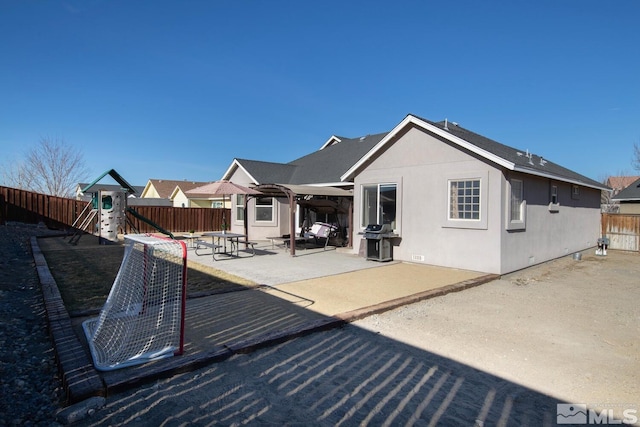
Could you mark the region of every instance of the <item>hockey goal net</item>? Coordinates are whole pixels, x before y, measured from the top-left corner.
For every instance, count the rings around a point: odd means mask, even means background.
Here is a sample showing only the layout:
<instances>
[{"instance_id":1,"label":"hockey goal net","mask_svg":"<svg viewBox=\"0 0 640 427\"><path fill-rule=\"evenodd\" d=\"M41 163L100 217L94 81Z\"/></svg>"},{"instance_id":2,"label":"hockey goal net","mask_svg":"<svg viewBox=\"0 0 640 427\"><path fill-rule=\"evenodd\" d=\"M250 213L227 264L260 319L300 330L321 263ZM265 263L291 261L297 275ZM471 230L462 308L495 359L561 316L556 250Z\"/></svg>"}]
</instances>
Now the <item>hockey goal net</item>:
<instances>
[{"instance_id":1,"label":"hockey goal net","mask_svg":"<svg viewBox=\"0 0 640 427\"><path fill-rule=\"evenodd\" d=\"M183 353L184 333L184 318L186 295L186 247L184 242L148 235L125 235L125 250L123 260L106 302L98 317L83 322L83 327L96 368L105 371L117 369Z\"/></svg>"}]
</instances>

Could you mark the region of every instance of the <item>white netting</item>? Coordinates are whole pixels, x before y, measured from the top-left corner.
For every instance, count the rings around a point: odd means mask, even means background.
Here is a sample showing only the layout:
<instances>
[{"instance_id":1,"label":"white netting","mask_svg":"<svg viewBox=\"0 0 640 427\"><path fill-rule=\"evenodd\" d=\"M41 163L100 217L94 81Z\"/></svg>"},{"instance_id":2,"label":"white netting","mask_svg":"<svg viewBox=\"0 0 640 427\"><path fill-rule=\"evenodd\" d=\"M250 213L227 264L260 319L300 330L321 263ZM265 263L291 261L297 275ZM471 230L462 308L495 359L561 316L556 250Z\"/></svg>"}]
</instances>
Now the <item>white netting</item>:
<instances>
[{"instance_id":1,"label":"white netting","mask_svg":"<svg viewBox=\"0 0 640 427\"><path fill-rule=\"evenodd\" d=\"M184 304L186 293L186 248L184 242L146 235L126 235L125 240L125 252L121 266L106 302L101 311L99 317L85 321L83 326L96 368L100 370L111 370L181 353L183 342Z\"/></svg>"}]
</instances>

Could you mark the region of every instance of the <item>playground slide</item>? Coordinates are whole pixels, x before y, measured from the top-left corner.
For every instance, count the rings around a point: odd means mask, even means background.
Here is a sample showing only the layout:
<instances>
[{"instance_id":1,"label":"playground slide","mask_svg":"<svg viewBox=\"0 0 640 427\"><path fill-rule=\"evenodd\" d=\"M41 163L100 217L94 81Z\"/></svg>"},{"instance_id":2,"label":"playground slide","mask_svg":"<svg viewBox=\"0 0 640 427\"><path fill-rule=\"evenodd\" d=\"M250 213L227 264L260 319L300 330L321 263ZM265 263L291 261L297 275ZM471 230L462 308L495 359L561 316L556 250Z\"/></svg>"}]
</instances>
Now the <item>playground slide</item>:
<instances>
[{"instance_id":1,"label":"playground slide","mask_svg":"<svg viewBox=\"0 0 640 427\"><path fill-rule=\"evenodd\" d=\"M167 235L172 239L175 239L172 233L164 229L149 219L140 214L134 209L130 207L126 207L126 212L130 213L135 217L141 221L151 226L157 230L161 233Z\"/></svg>"}]
</instances>

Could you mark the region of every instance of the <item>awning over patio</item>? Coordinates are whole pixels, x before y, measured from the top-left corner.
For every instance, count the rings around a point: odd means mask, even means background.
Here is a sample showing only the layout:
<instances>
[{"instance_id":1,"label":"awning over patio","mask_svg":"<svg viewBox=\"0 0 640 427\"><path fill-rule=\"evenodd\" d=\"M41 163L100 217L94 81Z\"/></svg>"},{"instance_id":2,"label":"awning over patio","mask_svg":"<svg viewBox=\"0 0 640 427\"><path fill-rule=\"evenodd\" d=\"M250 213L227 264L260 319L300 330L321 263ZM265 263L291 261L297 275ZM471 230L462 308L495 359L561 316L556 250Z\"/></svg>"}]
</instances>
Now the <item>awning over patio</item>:
<instances>
[{"instance_id":1,"label":"awning over patio","mask_svg":"<svg viewBox=\"0 0 640 427\"><path fill-rule=\"evenodd\" d=\"M353 191L334 187L326 187L305 185L283 184L262 184L252 188L261 192L262 197L288 198L290 208L290 252L293 257L295 254L295 234L296 228L295 219L296 205L298 204L304 207L315 208L322 208L334 210L341 213L347 213L349 216L349 224L352 224L353 208L352 199L353 195ZM343 204L334 202L328 199L316 199L306 196L319 196L348 198L349 202L345 208ZM352 241L351 236L349 236L349 245Z\"/></svg>"},{"instance_id":2,"label":"awning over patio","mask_svg":"<svg viewBox=\"0 0 640 427\"><path fill-rule=\"evenodd\" d=\"M252 188L260 191L264 195L270 197L287 197L291 193L298 196L303 196L307 195L318 196L351 197L353 196L353 191L334 187L328 187L304 185L284 184L263 184Z\"/></svg>"}]
</instances>

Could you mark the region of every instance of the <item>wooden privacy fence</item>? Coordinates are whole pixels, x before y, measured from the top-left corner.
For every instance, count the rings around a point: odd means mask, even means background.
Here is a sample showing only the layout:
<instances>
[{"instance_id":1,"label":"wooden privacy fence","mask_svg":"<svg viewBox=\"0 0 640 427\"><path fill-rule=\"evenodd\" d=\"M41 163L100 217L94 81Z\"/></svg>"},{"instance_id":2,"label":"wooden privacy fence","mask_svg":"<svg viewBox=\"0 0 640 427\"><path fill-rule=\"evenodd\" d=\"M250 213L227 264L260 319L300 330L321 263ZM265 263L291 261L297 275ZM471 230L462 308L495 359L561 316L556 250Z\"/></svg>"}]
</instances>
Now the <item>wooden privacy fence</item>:
<instances>
[{"instance_id":1,"label":"wooden privacy fence","mask_svg":"<svg viewBox=\"0 0 640 427\"><path fill-rule=\"evenodd\" d=\"M58 228L71 226L86 204L86 202L71 199L48 195L12 188L0 186L0 224L9 221L17 221L27 223L34 223L44 222L49 228Z\"/></svg>"},{"instance_id":2,"label":"wooden privacy fence","mask_svg":"<svg viewBox=\"0 0 640 427\"><path fill-rule=\"evenodd\" d=\"M142 206L133 206L136 212L166 230L173 232L188 232L192 230L198 232L204 231L221 230L223 221L224 214L228 225L229 223L230 213L230 209L214 208L188 208L166 207ZM128 214L128 218L139 232L143 233L156 231L151 225L139 220ZM130 233L134 232L127 223L126 233Z\"/></svg>"},{"instance_id":3,"label":"wooden privacy fence","mask_svg":"<svg viewBox=\"0 0 640 427\"><path fill-rule=\"evenodd\" d=\"M71 227L87 205L86 201L47 195L18 189L0 186L0 224L10 221L29 223L34 223L44 222L48 227L65 229ZM228 225L230 216L230 210L221 208L185 208L142 206L135 206L134 209L141 215L164 229L172 232L205 231L217 230L221 229L224 215ZM147 223L127 214L129 219L138 231L143 233L156 231L154 227ZM95 230L96 221L87 229ZM128 224L125 231L128 233L133 232Z\"/></svg>"},{"instance_id":4,"label":"wooden privacy fence","mask_svg":"<svg viewBox=\"0 0 640 427\"><path fill-rule=\"evenodd\" d=\"M609 248L628 251L640 251L640 215L602 213L602 235L608 237L610 241Z\"/></svg>"}]
</instances>

